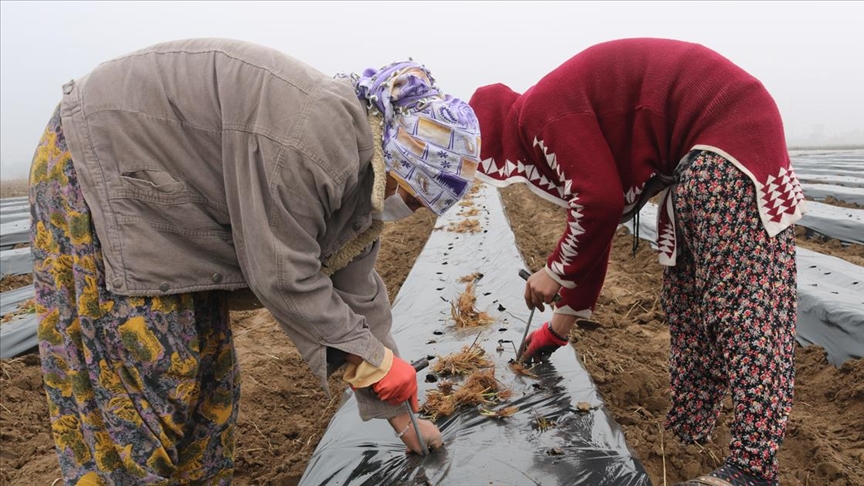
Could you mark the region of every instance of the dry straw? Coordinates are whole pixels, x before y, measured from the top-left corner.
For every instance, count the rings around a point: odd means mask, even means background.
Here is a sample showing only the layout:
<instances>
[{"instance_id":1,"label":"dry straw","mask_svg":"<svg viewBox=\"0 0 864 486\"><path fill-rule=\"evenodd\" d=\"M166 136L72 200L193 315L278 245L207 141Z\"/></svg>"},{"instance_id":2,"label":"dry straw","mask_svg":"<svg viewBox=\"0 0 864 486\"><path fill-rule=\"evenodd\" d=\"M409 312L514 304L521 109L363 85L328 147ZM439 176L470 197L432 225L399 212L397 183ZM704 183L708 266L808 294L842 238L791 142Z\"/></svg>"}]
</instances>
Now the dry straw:
<instances>
[{"instance_id":1,"label":"dry straw","mask_svg":"<svg viewBox=\"0 0 864 486\"><path fill-rule=\"evenodd\" d=\"M31 298L19 304L16 309L6 314L0 319L0 323L5 323L10 321L14 318L26 314L36 313L36 305L35 298Z\"/></svg>"},{"instance_id":2,"label":"dry straw","mask_svg":"<svg viewBox=\"0 0 864 486\"><path fill-rule=\"evenodd\" d=\"M469 283L474 282L482 278L483 274L479 272L474 272L474 273L462 277L458 279L458 283Z\"/></svg>"},{"instance_id":3,"label":"dry straw","mask_svg":"<svg viewBox=\"0 0 864 486\"><path fill-rule=\"evenodd\" d=\"M450 232L461 233L479 233L482 229L479 220L475 219L467 219L457 222L453 222L448 224L446 230Z\"/></svg>"},{"instance_id":4,"label":"dry straw","mask_svg":"<svg viewBox=\"0 0 864 486\"><path fill-rule=\"evenodd\" d=\"M536 378L537 376L532 370L536 365L526 368L522 362L515 360L511 360L509 363L510 368L515 374L529 377Z\"/></svg>"},{"instance_id":5,"label":"dry straw","mask_svg":"<svg viewBox=\"0 0 864 486\"><path fill-rule=\"evenodd\" d=\"M451 302L451 316L458 328L474 327L486 325L494 322L494 319L485 312L480 311L475 308L476 298L474 291L475 283L471 282L466 286L466 290L460 295L455 303Z\"/></svg>"},{"instance_id":6,"label":"dry straw","mask_svg":"<svg viewBox=\"0 0 864 486\"><path fill-rule=\"evenodd\" d=\"M501 419L509 417L513 415L520 409L516 406L509 406L501 409L495 410L482 409L480 412L481 415L492 418L496 418Z\"/></svg>"},{"instance_id":7,"label":"dry straw","mask_svg":"<svg viewBox=\"0 0 864 486\"><path fill-rule=\"evenodd\" d=\"M486 355L485 351L481 348L472 345L464 347L460 352L447 355L442 357L438 357L432 367L432 371L440 376L466 375L483 368L488 368L493 366L491 361Z\"/></svg>"},{"instance_id":8,"label":"dry straw","mask_svg":"<svg viewBox=\"0 0 864 486\"><path fill-rule=\"evenodd\" d=\"M422 407L422 412L432 420L453 414L459 407L468 406L482 406L480 413L485 416L497 418L503 418L513 415L519 407L508 407L495 411L489 410L490 407L507 400L511 397L512 393L509 389L504 388L494 376L494 368L474 370L457 389L453 382L446 380L439 383L437 390L429 390L426 394L426 400Z\"/></svg>"}]
</instances>

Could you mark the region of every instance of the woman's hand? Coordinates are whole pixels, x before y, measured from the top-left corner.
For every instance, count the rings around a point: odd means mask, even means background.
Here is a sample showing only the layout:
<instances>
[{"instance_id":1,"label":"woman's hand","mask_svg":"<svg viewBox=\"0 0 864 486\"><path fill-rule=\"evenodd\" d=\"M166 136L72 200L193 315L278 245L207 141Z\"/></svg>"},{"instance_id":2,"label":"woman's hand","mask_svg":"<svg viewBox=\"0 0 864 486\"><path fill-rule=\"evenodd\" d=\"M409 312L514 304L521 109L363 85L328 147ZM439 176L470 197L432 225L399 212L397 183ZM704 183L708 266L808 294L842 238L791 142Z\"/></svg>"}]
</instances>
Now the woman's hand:
<instances>
[{"instance_id":1,"label":"woman's hand","mask_svg":"<svg viewBox=\"0 0 864 486\"><path fill-rule=\"evenodd\" d=\"M423 452L408 413L405 413L389 419L391 425L397 436L404 431L404 433L399 437L407 447L406 452L413 452L417 454L422 454ZM443 443L440 430L435 424L427 420L418 418L417 420L421 435L427 447L430 451L441 447Z\"/></svg>"},{"instance_id":2,"label":"woman's hand","mask_svg":"<svg viewBox=\"0 0 864 486\"><path fill-rule=\"evenodd\" d=\"M545 269L541 269L533 274L527 279L524 294L525 302L529 309L538 308L541 312L545 309L544 304L549 304L558 293L561 286L547 274Z\"/></svg>"}]
</instances>

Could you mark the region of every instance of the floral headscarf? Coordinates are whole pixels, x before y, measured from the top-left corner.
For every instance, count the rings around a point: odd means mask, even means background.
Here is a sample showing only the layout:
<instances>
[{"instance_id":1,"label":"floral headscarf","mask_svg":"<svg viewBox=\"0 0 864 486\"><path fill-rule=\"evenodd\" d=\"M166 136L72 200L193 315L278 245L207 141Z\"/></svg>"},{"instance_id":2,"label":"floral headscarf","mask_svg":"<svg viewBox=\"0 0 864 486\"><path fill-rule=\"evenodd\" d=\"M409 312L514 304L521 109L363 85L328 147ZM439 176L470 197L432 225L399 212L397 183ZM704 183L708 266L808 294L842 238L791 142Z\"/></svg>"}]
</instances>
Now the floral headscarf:
<instances>
[{"instance_id":1,"label":"floral headscarf","mask_svg":"<svg viewBox=\"0 0 864 486\"><path fill-rule=\"evenodd\" d=\"M390 64L378 70L368 69L361 75L351 75L358 97L382 115L384 124L382 140L384 161L389 173L408 192L440 216L467 194L472 185L480 153L480 137L479 124L471 107L465 102L440 92L428 70L423 66L411 61Z\"/></svg>"}]
</instances>

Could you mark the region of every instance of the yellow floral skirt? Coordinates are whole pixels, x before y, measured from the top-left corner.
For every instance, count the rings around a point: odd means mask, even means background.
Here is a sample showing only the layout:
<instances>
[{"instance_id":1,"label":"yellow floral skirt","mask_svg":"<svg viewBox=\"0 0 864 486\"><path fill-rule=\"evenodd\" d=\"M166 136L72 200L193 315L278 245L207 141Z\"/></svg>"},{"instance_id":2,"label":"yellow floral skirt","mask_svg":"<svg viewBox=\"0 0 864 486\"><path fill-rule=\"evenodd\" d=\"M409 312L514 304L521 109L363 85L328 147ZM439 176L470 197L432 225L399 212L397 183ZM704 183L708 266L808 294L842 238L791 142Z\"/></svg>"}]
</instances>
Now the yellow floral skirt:
<instances>
[{"instance_id":1,"label":"yellow floral skirt","mask_svg":"<svg viewBox=\"0 0 864 486\"><path fill-rule=\"evenodd\" d=\"M234 434L240 392L239 370L231 337L230 322L223 292L212 292L149 297L129 297L112 294L105 287L104 264L99 242L66 145L58 109L49 123L33 159L30 178L31 231L40 356L54 440L66 485L229 484L233 473Z\"/></svg>"}]
</instances>

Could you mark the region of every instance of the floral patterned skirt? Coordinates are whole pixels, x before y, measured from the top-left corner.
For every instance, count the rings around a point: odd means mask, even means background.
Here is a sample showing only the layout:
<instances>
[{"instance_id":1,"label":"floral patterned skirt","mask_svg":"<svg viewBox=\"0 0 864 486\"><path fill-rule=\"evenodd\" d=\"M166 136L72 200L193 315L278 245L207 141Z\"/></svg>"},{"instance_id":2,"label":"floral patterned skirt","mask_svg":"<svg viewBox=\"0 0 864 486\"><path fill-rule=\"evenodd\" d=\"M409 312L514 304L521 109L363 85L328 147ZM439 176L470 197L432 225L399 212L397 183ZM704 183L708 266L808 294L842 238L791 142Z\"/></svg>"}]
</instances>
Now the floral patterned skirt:
<instances>
[{"instance_id":1,"label":"floral patterned skirt","mask_svg":"<svg viewBox=\"0 0 864 486\"><path fill-rule=\"evenodd\" d=\"M674 193L675 213L679 229L683 237L676 265L665 269L662 302L671 327L670 380L672 388L672 405L667 416L667 426L686 442L703 442L711 435L725 395L731 393L734 415L730 425L730 453L726 462L756 477L774 481L778 472L776 453L783 440L793 397L797 291L794 228L789 227L774 237L769 237L760 220L753 183L730 162L719 155L707 151L699 154L684 173Z\"/></svg>"},{"instance_id":2,"label":"floral patterned skirt","mask_svg":"<svg viewBox=\"0 0 864 486\"><path fill-rule=\"evenodd\" d=\"M207 484L230 484L233 471L234 434L239 398L239 370L231 337L229 316L223 292L209 292L151 297L129 297L113 294L106 289L103 257L67 146L58 108L48 125L33 159L30 178L31 231L40 354L53 436L66 485Z\"/></svg>"}]
</instances>

